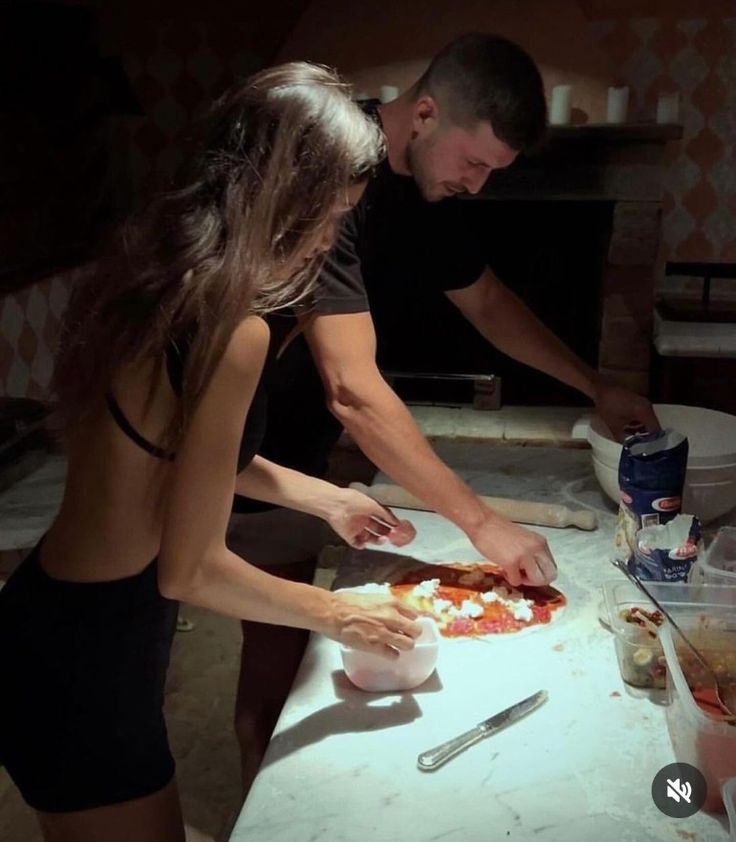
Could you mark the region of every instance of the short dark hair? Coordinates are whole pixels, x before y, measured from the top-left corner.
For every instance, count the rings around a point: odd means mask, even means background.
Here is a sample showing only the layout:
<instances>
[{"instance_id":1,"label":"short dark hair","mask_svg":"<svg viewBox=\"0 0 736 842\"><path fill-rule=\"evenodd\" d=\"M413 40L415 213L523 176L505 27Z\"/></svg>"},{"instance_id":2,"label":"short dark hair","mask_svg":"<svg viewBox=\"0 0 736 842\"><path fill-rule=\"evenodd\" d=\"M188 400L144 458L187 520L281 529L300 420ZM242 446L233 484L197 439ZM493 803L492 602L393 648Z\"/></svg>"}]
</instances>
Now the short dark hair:
<instances>
[{"instance_id":1,"label":"short dark hair","mask_svg":"<svg viewBox=\"0 0 736 842\"><path fill-rule=\"evenodd\" d=\"M529 151L538 145L544 136L546 128L546 103L541 75L534 61L519 45L499 35L484 33L469 33L456 38L435 55L428 68L415 85L416 97L429 94L435 98L454 124L465 127L475 126L480 120L489 122L498 138L517 151Z\"/></svg>"}]
</instances>

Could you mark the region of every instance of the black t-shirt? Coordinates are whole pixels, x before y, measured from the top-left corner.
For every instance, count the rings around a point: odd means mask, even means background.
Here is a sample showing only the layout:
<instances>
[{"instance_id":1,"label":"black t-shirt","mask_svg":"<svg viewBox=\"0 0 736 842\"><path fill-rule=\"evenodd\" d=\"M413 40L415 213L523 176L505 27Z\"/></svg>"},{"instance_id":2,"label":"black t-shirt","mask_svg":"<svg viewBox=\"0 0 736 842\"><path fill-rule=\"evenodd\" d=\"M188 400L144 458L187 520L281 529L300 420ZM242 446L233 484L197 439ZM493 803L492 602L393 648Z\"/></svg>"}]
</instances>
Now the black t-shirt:
<instances>
[{"instance_id":1,"label":"black t-shirt","mask_svg":"<svg viewBox=\"0 0 736 842\"><path fill-rule=\"evenodd\" d=\"M335 246L326 258L314 297L314 311L321 315L371 312L376 329L380 360L380 348L398 328L397 319L405 319L415 295L440 295L445 291L466 287L478 280L486 265L464 203L454 197L431 203L425 201L413 177L395 174L385 159L367 186L359 203L344 218ZM323 386L304 338L298 336L273 365L268 386L268 420L261 455L275 462L319 477L326 472L328 455L341 431L340 423L327 411ZM257 511L267 506L236 496L235 511ZM290 317L275 315L269 318L274 331L284 336ZM377 101L364 102L364 110L378 120Z\"/></svg>"},{"instance_id":2,"label":"black t-shirt","mask_svg":"<svg viewBox=\"0 0 736 842\"><path fill-rule=\"evenodd\" d=\"M417 290L441 292L466 287L478 280L485 266L485 259L469 220L468 209L460 199L452 198L430 203L424 199L413 177L396 174L391 169L387 158L383 160L359 202L343 221L335 247L326 258L315 299L315 309L322 314L365 312L370 308L375 319L383 314L376 310L376 303L383 300L383 295L414 294ZM364 102L364 110L378 121L377 101Z\"/></svg>"}]
</instances>

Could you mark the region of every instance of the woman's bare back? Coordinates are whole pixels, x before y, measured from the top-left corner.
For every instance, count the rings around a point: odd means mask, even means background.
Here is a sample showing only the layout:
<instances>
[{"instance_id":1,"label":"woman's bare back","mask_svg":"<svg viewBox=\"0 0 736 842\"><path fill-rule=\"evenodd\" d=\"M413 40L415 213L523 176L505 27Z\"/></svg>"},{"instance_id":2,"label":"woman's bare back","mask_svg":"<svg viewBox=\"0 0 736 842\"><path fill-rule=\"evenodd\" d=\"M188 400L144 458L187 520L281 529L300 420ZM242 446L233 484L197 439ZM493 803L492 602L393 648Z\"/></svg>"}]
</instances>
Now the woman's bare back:
<instances>
[{"instance_id":1,"label":"woman's bare back","mask_svg":"<svg viewBox=\"0 0 736 842\"><path fill-rule=\"evenodd\" d=\"M59 514L44 541L41 558L44 569L57 578L82 581L114 580L140 572L158 553L168 480L171 473L171 463L151 455L124 434L113 418L104 400L100 400L84 420L69 432L67 443L68 473L65 494ZM151 405L146 407L149 380L154 366L150 363L120 371L111 390L122 411L134 429L152 444L160 441L167 422L175 408L176 397L166 375L166 367L162 365Z\"/></svg>"}]
</instances>

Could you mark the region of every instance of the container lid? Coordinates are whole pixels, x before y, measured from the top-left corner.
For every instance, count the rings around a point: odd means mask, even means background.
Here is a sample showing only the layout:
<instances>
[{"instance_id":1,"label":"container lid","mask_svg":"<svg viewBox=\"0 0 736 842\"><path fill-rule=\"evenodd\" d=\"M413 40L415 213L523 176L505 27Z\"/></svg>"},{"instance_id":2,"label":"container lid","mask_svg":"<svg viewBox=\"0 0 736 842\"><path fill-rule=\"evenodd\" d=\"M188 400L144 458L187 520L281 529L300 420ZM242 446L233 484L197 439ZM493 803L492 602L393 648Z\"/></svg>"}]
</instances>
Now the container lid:
<instances>
[{"instance_id":1,"label":"container lid","mask_svg":"<svg viewBox=\"0 0 736 842\"><path fill-rule=\"evenodd\" d=\"M715 608L719 612L733 613L736 620L736 584L705 584L698 582L650 582L645 583L655 598L677 619L680 613L697 614L707 607ZM618 613L621 606L635 604L655 611L655 607L635 585L625 578L607 580L603 584L603 588L610 626L615 632L625 622L619 619Z\"/></svg>"}]
</instances>

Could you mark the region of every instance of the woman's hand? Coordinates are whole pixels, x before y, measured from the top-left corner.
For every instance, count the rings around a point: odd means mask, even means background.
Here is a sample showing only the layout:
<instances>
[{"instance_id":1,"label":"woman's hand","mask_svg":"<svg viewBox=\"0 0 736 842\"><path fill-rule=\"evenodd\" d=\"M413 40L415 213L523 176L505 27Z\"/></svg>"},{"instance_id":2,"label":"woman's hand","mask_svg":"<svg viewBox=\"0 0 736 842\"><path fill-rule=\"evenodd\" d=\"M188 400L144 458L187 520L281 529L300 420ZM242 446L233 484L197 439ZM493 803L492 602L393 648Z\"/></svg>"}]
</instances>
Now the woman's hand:
<instances>
[{"instance_id":1,"label":"woman's hand","mask_svg":"<svg viewBox=\"0 0 736 842\"><path fill-rule=\"evenodd\" d=\"M389 659L396 659L401 651L411 650L421 633L421 626L416 621L417 613L397 599L379 594L356 594L347 592L332 594L333 600L331 614L326 627L320 630L329 637L347 646L380 655Z\"/></svg>"},{"instance_id":2,"label":"woman's hand","mask_svg":"<svg viewBox=\"0 0 736 842\"><path fill-rule=\"evenodd\" d=\"M380 545L387 541L398 547L406 545L414 539L416 532L412 524L406 520L399 520L391 511L361 492L347 488L340 488L336 490L335 500L325 518L335 532L352 547L360 549L370 544Z\"/></svg>"}]
</instances>

